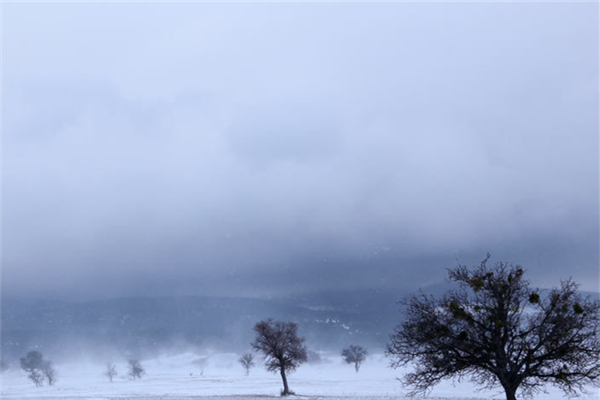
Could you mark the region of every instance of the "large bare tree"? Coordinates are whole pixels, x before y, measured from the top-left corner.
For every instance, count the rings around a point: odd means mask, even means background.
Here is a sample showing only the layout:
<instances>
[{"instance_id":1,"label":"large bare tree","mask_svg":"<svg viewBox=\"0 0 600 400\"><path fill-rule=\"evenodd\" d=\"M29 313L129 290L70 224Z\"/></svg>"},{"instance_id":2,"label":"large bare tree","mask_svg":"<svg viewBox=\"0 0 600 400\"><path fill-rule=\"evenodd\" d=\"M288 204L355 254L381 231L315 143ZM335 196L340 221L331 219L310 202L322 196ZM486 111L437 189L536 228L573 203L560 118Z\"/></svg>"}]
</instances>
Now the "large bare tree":
<instances>
[{"instance_id":1,"label":"large bare tree","mask_svg":"<svg viewBox=\"0 0 600 400\"><path fill-rule=\"evenodd\" d=\"M556 385L569 395L584 391L587 385L598 385L600 374L600 303L590 297L583 297L577 290L578 286L570 280L563 281L560 287L545 291L530 288L522 268L501 262L488 267L489 253L479 266L471 269L461 265L449 271L449 281L457 286L440 298L421 294L411 296L403 301L406 310L404 322L392 334L385 353L392 358L392 367L398 367L414 361L414 371L405 375L402 381L413 388L413 393L424 393L442 379L468 377L478 384L488 387L502 386L508 400L515 400L517 391L526 395L534 393L548 383Z\"/></svg>"},{"instance_id":2,"label":"large bare tree","mask_svg":"<svg viewBox=\"0 0 600 400\"><path fill-rule=\"evenodd\" d=\"M266 366L267 370L280 373L284 387L281 393L283 395L295 394L289 390L286 373L292 372L302 363L307 361L307 351L304 344L305 340L303 337L299 337L297 332L298 328L296 323L292 322L282 322L268 319L257 323L254 327L256 336L252 346L255 351L262 351L265 356Z\"/></svg>"}]
</instances>

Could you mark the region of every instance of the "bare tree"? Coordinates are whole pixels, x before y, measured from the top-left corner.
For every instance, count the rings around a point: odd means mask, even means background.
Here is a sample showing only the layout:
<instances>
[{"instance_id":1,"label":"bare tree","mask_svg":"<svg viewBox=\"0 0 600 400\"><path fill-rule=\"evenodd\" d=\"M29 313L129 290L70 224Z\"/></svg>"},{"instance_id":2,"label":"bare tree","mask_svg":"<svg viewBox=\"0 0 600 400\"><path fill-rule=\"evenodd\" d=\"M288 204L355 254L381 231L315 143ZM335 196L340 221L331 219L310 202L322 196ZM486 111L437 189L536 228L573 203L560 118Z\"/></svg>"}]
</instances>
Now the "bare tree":
<instances>
[{"instance_id":1,"label":"bare tree","mask_svg":"<svg viewBox=\"0 0 600 400\"><path fill-rule=\"evenodd\" d=\"M547 383L555 384L569 395L585 390L585 385L592 384L598 386L600 374L600 302L589 297L584 298L577 292L577 285L570 280L563 281L560 287L545 292L529 289L529 282L523 279L523 268L500 262L493 267L488 267L489 253L479 266L472 269L462 266L449 270L449 280L458 286L440 298L422 294L412 296L402 301L406 308L405 320L393 333L385 353L392 358L391 367L398 367L416 360L415 371L404 376L404 383L413 387L413 393L423 393L443 379L469 377L476 383L487 387L502 386L508 400L515 400L517 390L525 395L531 395Z\"/></svg>"},{"instance_id":2,"label":"bare tree","mask_svg":"<svg viewBox=\"0 0 600 400\"><path fill-rule=\"evenodd\" d=\"M354 363L355 371L358 372L363 361L366 359L367 351L364 347L355 345L350 345L349 348L344 349L341 354L345 361L349 364Z\"/></svg>"},{"instance_id":3,"label":"bare tree","mask_svg":"<svg viewBox=\"0 0 600 400\"><path fill-rule=\"evenodd\" d=\"M41 371L42 373L46 378L48 382L48 385L53 386L56 382L57 380L55 367L54 369L52 362L48 361L49 360L44 360L41 366Z\"/></svg>"},{"instance_id":4,"label":"bare tree","mask_svg":"<svg viewBox=\"0 0 600 400\"><path fill-rule=\"evenodd\" d=\"M44 382L44 376L43 374L40 370L36 369L28 372L28 377L37 387L43 386Z\"/></svg>"},{"instance_id":5,"label":"bare tree","mask_svg":"<svg viewBox=\"0 0 600 400\"><path fill-rule=\"evenodd\" d=\"M246 375L249 375L250 369L255 366L254 359L254 355L250 353L246 353L238 360L240 363L244 368L246 372Z\"/></svg>"},{"instance_id":6,"label":"bare tree","mask_svg":"<svg viewBox=\"0 0 600 400\"><path fill-rule=\"evenodd\" d=\"M20 358L20 365L23 370L28 373L28 378L37 386L43 386L44 378L44 374L42 373L42 369L45 361L41 352L36 350L32 351L29 351L25 356Z\"/></svg>"},{"instance_id":7,"label":"bare tree","mask_svg":"<svg viewBox=\"0 0 600 400\"><path fill-rule=\"evenodd\" d=\"M307 360L307 351L304 345L305 339L298 336L297 331L298 328L296 323L275 321L272 318L258 323L254 326L256 337L252 345L255 351L262 351L265 357L267 371L280 372L284 387L281 396L295 394L289 390L286 373L293 372L299 365Z\"/></svg>"},{"instance_id":8,"label":"bare tree","mask_svg":"<svg viewBox=\"0 0 600 400\"><path fill-rule=\"evenodd\" d=\"M109 363L106 364L106 368L104 374L108 378L110 382L113 382L114 378L118 375L115 364L109 362Z\"/></svg>"},{"instance_id":9,"label":"bare tree","mask_svg":"<svg viewBox=\"0 0 600 400\"><path fill-rule=\"evenodd\" d=\"M145 371L141 364L139 360L135 359L129 359L128 362L129 371L128 374L133 380L137 379L141 379L141 378L145 373Z\"/></svg>"}]
</instances>

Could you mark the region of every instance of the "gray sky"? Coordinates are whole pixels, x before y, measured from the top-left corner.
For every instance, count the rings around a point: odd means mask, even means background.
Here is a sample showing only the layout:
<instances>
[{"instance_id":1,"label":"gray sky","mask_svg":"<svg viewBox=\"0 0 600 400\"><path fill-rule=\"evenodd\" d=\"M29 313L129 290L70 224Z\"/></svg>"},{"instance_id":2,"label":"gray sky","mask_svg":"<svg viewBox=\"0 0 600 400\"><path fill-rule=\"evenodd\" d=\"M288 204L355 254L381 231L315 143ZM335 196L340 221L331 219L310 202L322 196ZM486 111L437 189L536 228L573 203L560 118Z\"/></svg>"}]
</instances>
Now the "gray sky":
<instances>
[{"instance_id":1,"label":"gray sky","mask_svg":"<svg viewBox=\"0 0 600 400\"><path fill-rule=\"evenodd\" d=\"M599 290L598 3L465 3L345 3L203 3L3 3L2 8L2 291L7 296L91 298L133 295L206 294L274 296L314 289L381 287L416 287L444 280L445 269L461 262L474 265L490 251L495 259L523 264L535 286L550 286L571 275L588 290Z\"/></svg>"}]
</instances>

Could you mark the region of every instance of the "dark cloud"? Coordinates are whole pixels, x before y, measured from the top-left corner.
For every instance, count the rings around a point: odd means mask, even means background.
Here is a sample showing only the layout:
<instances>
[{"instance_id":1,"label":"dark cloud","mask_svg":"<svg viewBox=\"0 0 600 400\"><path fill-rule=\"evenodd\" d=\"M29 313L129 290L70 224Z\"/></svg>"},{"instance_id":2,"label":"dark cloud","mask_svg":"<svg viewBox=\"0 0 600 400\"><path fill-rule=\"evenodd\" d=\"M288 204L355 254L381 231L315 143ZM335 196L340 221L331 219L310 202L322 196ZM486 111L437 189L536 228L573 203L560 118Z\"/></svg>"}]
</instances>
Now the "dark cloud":
<instances>
[{"instance_id":1,"label":"dark cloud","mask_svg":"<svg viewBox=\"0 0 600 400\"><path fill-rule=\"evenodd\" d=\"M455 262L477 263L486 253L527 267L535 284L550 285L571 275L589 290L598 290L598 16L596 4L216 4L69 4L13 3L5 5L3 51L2 289L5 295L108 297L135 294L216 294L271 295L337 287L414 287L440 281Z\"/></svg>"}]
</instances>

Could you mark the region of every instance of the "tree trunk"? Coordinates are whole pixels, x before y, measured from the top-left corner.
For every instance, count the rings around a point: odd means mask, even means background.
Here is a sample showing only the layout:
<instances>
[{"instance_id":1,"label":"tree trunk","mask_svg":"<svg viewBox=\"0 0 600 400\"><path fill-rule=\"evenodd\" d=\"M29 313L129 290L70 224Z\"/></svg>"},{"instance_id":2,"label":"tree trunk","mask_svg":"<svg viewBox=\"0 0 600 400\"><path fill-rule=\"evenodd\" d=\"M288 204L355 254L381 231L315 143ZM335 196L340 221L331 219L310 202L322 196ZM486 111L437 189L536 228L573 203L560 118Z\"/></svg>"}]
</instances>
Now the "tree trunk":
<instances>
[{"instance_id":1,"label":"tree trunk","mask_svg":"<svg viewBox=\"0 0 600 400\"><path fill-rule=\"evenodd\" d=\"M360 367L360 363L359 362L355 362L355 371L358 373Z\"/></svg>"},{"instance_id":2,"label":"tree trunk","mask_svg":"<svg viewBox=\"0 0 600 400\"><path fill-rule=\"evenodd\" d=\"M283 396L291 394L289 390L287 379L284 368L281 368L280 371L284 387L284 389L282 393Z\"/></svg>"},{"instance_id":3,"label":"tree trunk","mask_svg":"<svg viewBox=\"0 0 600 400\"><path fill-rule=\"evenodd\" d=\"M507 384L503 384L503 388L505 389L506 397L507 400L517 400L516 397L516 388L513 388L511 385Z\"/></svg>"}]
</instances>

